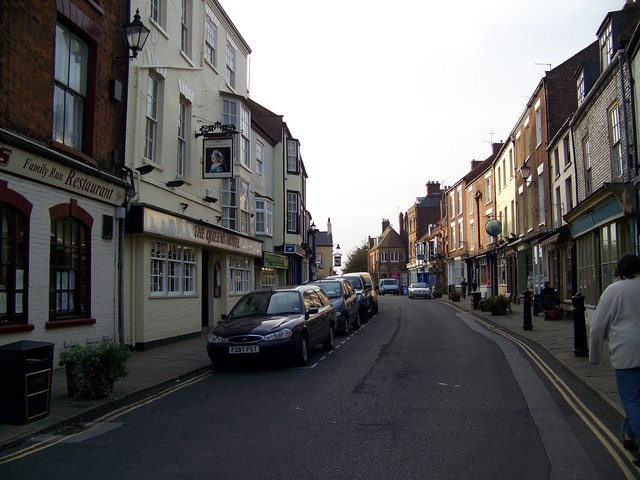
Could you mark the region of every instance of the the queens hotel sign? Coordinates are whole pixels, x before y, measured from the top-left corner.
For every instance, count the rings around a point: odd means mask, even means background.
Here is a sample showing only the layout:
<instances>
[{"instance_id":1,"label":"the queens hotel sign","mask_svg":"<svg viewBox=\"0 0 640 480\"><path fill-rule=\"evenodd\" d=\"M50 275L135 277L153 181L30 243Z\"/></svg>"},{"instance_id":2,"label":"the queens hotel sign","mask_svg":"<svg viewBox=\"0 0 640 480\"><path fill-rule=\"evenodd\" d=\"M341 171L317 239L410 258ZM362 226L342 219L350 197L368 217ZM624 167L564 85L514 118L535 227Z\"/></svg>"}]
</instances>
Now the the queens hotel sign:
<instances>
[{"instance_id":1,"label":"the queens hotel sign","mask_svg":"<svg viewBox=\"0 0 640 480\"><path fill-rule=\"evenodd\" d=\"M78 194L96 199L117 206L122 205L124 200L125 188L82 171L44 158L4 144L0 142L0 171L5 171Z\"/></svg>"},{"instance_id":2,"label":"the queens hotel sign","mask_svg":"<svg viewBox=\"0 0 640 480\"><path fill-rule=\"evenodd\" d=\"M224 230L211 227L206 224L199 223L147 208L143 208L142 226L144 232L187 241L220 249L240 253L249 256L262 257L262 242L228 232Z\"/></svg>"},{"instance_id":3,"label":"the queens hotel sign","mask_svg":"<svg viewBox=\"0 0 640 480\"><path fill-rule=\"evenodd\" d=\"M240 248L240 237L208 228L202 226L194 225L193 228L194 237L197 239L204 240L209 244L218 244L231 247Z\"/></svg>"}]
</instances>

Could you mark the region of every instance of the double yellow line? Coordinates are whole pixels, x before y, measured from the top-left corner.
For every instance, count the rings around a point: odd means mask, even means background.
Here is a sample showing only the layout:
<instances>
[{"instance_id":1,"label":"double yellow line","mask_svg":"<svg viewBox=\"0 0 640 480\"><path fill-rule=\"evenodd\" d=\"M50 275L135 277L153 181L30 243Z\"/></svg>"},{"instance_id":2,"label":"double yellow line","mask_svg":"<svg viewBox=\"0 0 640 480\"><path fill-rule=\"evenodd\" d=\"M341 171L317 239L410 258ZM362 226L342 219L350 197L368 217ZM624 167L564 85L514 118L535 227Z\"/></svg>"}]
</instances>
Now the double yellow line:
<instances>
[{"instance_id":1,"label":"double yellow line","mask_svg":"<svg viewBox=\"0 0 640 480\"><path fill-rule=\"evenodd\" d=\"M211 375L211 371L206 371L195 376L185 381L170 387L150 396L112 411L88 423L78 432L67 435L52 436L46 439L33 444L28 447L21 449L4 456L0 456L0 465L20 459L49 448L73 438L84 434L98 427L114 420L123 415L154 402L160 399L176 392L184 388L199 382Z\"/></svg>"},{"instance_id":2,"label":"double yellow line","mask_svg":"<svg viewBox=\"0 0 640 480\"><path fill-rule=\"evenodd\" d=\"M602 422L580 399L575 393L536 352L525 343L516 337L488 322L480 318L473 316L474 320L492 332L502 336L521 348L562 396L567 403L582 420L609 453L627 479L632 480L637 479L637 473L629 469L623 458L625 456L630 463L633 459L632 454L621 446L620 438L608 429Z\"/></svg>"}]
</instances>

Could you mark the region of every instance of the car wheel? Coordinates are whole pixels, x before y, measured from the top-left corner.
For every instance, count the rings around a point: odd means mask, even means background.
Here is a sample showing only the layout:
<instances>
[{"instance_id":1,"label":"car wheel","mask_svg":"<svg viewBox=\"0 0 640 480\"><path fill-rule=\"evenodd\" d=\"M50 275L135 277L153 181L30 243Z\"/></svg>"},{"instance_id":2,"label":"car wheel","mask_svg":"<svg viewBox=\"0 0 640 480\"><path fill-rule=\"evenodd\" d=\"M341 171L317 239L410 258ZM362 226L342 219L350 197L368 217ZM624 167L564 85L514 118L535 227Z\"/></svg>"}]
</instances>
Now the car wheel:
<instances>
[{"instance_id":1,"label":"car wheel","mask_svg":"<svg viewBox=\"0 0 640 480\"><path fill-rule=\"evenodd\" d=\"M307 366L308 360L308 342L306 336L303 335L301 339L297 350L294 355L293 360L294 365L301 367Z\"/></svg>"},{"instance_id":2,"label":"car wheel","mask_svg":"<svg viewBox=\"0 0 640 480\"><path fill-rule=\"evenodd\" d=\"M324 350L329 351L333 350L335 346L335 340L334 327L331 325L329 328L329 332L326 339L325 340L322 345L323 345Z\"/></svg>"}]
</instances>

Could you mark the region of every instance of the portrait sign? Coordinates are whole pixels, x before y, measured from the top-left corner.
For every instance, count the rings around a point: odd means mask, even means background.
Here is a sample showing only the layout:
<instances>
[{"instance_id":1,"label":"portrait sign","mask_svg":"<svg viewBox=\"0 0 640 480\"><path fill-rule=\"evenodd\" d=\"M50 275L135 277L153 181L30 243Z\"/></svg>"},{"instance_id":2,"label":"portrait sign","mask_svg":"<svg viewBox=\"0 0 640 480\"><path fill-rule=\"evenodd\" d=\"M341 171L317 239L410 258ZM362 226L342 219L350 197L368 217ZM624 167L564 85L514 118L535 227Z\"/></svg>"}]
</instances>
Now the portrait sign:
<instances>
[{"instance_id":1,"label":"portrait sign","mask_svg":"<svg viewBox=\"0 0 640 480\"><path fill-rule=\"evenodd\" d=\"M203 178L207 179L224 178L232 178L233 154L233 137L204 138L203 142L204 161L203 164Z\"/></svg>"}]
</instances>

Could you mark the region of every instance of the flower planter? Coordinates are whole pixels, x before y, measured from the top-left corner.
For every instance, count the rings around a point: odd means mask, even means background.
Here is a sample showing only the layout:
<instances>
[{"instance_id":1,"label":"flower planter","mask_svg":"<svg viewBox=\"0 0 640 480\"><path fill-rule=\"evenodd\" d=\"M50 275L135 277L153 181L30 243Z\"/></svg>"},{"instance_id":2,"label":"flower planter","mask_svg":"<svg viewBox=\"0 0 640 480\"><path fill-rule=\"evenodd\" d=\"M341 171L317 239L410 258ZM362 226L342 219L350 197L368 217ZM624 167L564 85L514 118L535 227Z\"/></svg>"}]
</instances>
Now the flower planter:
<instances>
[{"instance_id":1,"label":"flower planter","mask_svg":"<svg viewBox=\"0 0 640 480\"><path fill-rule=\"evenodd\" d=\"M73 398L105 398L111 396L114 383L117 379L125 377L128 372L126 364L131 355L129 347L104 340L96 344L66 346L60 354L59 366L64 366L66 370L67 388L68 395Z\"/></svg>"},{"instance_id":2,"label":"flower planter","mask_svg":"<svg viewBox=\"0 0 640 480\"><path fill-rule=\"evenodd\" d=\"M66 371L67 389L68 396L72 398L87 399L95 399L106 398L110 396L113 390L114 381L109 381L103 382L99 375L89 376L83 382L78 380L78 378L74 372L75 364L67 363L65 367Z\"/></svg>"}]
</instances>

